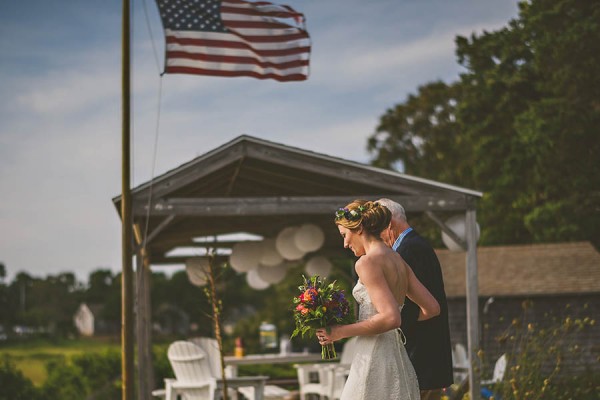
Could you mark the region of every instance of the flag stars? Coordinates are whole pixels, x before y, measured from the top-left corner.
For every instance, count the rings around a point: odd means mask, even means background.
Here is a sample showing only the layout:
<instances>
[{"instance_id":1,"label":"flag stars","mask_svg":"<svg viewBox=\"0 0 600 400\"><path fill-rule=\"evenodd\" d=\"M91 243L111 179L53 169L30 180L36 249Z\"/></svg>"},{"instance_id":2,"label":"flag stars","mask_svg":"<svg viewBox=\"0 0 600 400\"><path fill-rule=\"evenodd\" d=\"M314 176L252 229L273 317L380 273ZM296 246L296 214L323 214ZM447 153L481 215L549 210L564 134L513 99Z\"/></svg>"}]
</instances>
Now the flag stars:
<instances>
[{"instance_id":1,"label":"flag stars","mask_svg":"<svg viewBox=\"0 0 600 400\"><path fill-rule=\"evenodd\" d=\"M159 7L161 18L166 26L166 28L186 30L192 31L195 30L206 30L220 32L226 31L221 18L219 7L221 1L207 0L158 0L157 3Z\"/></svg>"}]
</instances>

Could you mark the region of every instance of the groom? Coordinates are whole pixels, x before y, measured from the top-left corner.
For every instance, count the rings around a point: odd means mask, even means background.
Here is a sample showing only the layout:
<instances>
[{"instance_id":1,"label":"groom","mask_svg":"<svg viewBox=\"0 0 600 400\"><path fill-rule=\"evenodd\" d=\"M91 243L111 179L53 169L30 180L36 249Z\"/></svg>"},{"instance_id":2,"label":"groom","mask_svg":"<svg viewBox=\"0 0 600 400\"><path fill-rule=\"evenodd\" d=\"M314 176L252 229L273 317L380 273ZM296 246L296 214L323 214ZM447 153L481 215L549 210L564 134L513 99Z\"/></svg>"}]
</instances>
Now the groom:
<instances>
[{"instance_id":1,"label":"groom","mask_svg":"<svg viewBox=\"0 0 600 400\"><path fill-rule=\"evenodd\" d=\"M382 232L382 238L385 243L399 253L421 282L432 294L440 304L440 315L427 321L417 322L419 307L407 298L401 314L402 320L401 328L406 337L406 350L417 374L422 400L440 400L443 389L451 385L453 381L452 359L448 318L448 310L441 269L438 258L430 244L413 230L407 222L404 208L399 204L389 199L381 199L377 201L392 212L392 220L388 229Z\"/></svg>"}]
</instances>

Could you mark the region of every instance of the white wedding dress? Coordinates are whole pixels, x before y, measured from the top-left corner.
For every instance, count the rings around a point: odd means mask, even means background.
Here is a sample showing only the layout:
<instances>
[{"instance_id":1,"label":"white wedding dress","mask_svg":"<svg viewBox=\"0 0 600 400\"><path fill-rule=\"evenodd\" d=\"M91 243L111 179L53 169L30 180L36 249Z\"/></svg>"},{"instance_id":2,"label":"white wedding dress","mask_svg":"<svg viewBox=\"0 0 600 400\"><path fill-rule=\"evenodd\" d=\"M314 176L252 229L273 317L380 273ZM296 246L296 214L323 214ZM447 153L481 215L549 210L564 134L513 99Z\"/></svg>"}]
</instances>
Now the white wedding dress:
<instances>
[{"instance_id":1,"label":"white wedding dress","mask_svg":"<svg viewBox=\"0 0 600 400\"><path fill-rule=\"evenodd\" d=\"M416 374L402 342L401 333L395 329L381 334L369 336L359 336L356 341L355 352L347 382L344 387L340 400L419 400L420 396ZM364 320L369 318L377 312L371 301L365 286L359 280L353 290L353 295L359 305L359 320Z\"/></svg>"}]
</instances>

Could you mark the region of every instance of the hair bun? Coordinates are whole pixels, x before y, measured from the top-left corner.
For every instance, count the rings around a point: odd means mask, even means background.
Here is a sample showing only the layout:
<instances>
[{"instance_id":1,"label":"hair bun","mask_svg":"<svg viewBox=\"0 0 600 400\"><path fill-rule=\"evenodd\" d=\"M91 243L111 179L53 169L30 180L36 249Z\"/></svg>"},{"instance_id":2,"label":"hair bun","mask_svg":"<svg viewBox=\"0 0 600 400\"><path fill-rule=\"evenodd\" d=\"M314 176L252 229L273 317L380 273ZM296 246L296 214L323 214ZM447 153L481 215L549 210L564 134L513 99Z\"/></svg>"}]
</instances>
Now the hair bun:
<instances>
[{"instance_id":1,"label":"hair bun","mask_svg":"<svg viewBox=\"0 0 600 400\"><path fill-rule=\"evenodd\" d=\"M391 213L388 209L377 202L364 200L355 200L343 208L337 209L335 216L335 223L346 227L350 229L357 229L361 227L371 235L379 237L382 231L388 227L391 220Z\"/></svg>"}]
</instances>

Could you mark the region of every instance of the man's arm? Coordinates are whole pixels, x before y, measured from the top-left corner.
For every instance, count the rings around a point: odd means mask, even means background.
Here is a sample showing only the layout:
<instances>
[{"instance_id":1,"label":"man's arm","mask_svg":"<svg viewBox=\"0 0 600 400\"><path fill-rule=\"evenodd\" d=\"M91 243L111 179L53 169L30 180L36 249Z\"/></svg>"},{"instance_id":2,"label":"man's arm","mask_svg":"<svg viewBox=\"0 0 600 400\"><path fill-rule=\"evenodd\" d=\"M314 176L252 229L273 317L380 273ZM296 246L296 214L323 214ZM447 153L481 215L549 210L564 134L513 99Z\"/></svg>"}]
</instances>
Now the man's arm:
<instances>
[{"instance_id":1,"label":"man's arm","mask_svg":"<svg viewBox=\"0 0 600 400\"><path fill-rule=\"evenodd\" d=\"M430 291L437 300L437 296L431 291L431 282L429 270L427 263L426 250L419 242L405 237L406 241L400 249L400 254L404 260L409 266L417 278L423 285L426 289ZM402 312L402 327L409 334L416 324L418 320L420 312L420 308L413 302L409 298L406 302Z\"/></svg>"}]
</instances>

